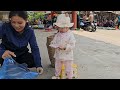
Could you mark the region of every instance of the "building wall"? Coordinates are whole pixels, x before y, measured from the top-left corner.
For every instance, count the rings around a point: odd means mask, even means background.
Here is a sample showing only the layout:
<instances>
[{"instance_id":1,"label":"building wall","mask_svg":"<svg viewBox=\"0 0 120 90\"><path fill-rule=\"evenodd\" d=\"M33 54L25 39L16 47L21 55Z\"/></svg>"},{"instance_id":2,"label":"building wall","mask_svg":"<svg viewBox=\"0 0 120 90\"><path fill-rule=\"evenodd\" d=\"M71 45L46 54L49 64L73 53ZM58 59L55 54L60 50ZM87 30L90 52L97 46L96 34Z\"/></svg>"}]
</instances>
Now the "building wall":
<instances>
[{"instance_id":1,"label":"building wall","mask_svg":"<svg viewBox=\"0 0 120 90\"><path fill-rule=\"evenodd\" d=\"M8 19L9 11L0 11L0 20L3 21L8 21Z\"/></svg>"},{"instance_id":2,"label":"building wall","mask_svg":"<svg viewBox=\"0 0 120 90\"><path fill-rule=\"evenodd\" d=\"M2 19L3 15L0 11L0 22Z\"/></svg>"}]
</instances>

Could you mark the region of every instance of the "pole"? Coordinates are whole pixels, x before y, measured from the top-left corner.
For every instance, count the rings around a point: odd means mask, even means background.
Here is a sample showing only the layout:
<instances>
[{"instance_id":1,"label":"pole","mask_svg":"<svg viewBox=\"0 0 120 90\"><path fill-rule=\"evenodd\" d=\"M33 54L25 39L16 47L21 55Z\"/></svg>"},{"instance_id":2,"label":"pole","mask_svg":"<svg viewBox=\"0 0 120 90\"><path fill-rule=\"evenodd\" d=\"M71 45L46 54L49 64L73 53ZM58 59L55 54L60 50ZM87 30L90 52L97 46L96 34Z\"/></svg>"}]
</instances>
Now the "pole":
<instances>
[{"instance_id":1,"label":"pole","mask_svg":"<svg viewBox=\"0 0 120 90\"><path fill-rule=\"evenodd\" d=\"M76 11L72 11L72 22L74 23L73 28L73 29L77 29L77 15Z\"/></svg>"}]
</instances>

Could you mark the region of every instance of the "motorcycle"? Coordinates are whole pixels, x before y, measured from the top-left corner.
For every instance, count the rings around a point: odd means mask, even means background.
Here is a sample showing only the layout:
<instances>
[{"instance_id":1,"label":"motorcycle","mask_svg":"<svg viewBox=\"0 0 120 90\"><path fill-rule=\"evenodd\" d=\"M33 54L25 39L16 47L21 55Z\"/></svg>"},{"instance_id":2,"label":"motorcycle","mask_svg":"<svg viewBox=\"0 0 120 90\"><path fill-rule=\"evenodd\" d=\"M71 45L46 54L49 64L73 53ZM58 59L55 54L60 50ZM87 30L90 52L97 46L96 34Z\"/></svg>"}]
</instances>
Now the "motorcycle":
<instances>
[{"instance_id":1,"label":"motorcycle","mask_svg":"<svg viewBox=\"0 0 120 90\"><path fill-rule=\"evenodd\" d=\"M95 21L92 23L89 21L88 20L84 21L81 19L80 22L80 28L86 31L93 32L97 31L96 30L97 24Z\"/></svg>"}]
</instances>

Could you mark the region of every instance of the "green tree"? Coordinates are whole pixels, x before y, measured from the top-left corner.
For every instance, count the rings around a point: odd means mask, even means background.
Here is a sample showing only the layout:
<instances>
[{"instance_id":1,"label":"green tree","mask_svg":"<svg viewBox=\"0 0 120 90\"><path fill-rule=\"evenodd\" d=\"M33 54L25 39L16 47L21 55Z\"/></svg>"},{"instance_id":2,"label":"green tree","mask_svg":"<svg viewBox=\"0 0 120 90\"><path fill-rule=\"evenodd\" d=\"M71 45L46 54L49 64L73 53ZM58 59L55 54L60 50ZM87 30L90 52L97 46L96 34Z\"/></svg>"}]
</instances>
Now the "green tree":
<instances>
[{"instance_id":1,"label":"green tree","mask_svg":"<svg viewBox=\"0 0 120 90\"><path fill-rule=\"evenodd\" d=\"M28 20L31 21L34 19L36 20L40 18L43 19L44 19L44 17L45 13L41 12L28 12Z\"/></svg>"}]
</instances>

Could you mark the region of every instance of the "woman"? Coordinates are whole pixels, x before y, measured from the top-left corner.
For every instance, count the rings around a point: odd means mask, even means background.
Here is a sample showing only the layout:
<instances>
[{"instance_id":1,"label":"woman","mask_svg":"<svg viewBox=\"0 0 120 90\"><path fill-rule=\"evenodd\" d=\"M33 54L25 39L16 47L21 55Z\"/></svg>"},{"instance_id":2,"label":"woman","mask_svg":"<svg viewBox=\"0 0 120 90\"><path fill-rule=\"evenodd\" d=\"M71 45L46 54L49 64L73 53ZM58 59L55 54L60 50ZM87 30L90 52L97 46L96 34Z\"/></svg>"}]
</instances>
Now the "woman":
<instances>
[{"instance_id":1,"label":"woman","mask_svg":"<svg viewBox=\"0 0 120 90\"><path fill-rule=\"evenodd\" d=\"M0 64L2 64L5 58L8 57L12 57L17 61L15 62L21 63L19 64L26 63L28 66L28 68L36 67L37 73L38 71L41 75L43 73L43 69L41 63L41 59L38 44L37 46L36 38L34 32L29 26L27 20L28 16L26 11L10 11L9 16L9 21L8 23L4 23L0 28L0 37L2 37L2 43L0 45L0 58L2 58L2 63ZM27 47L29 42L31 49L31 51L32 53L27 52L30 50Z\"/></svg>"}]
</instances>

